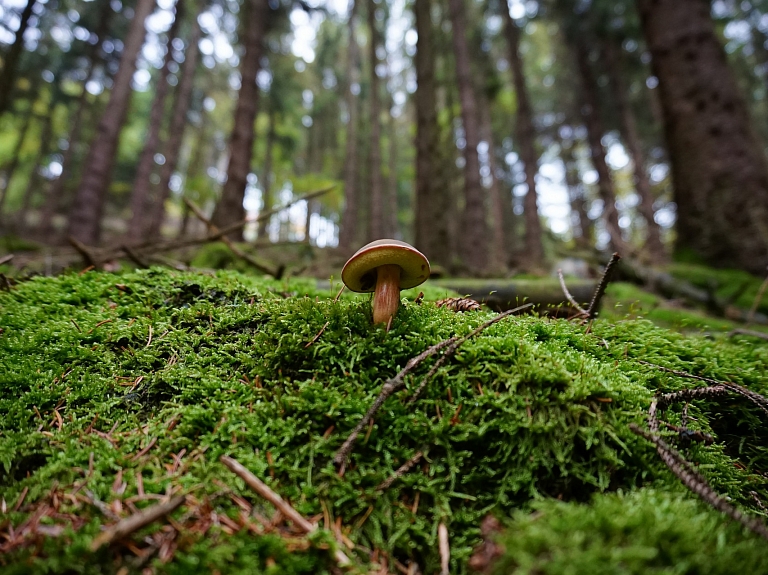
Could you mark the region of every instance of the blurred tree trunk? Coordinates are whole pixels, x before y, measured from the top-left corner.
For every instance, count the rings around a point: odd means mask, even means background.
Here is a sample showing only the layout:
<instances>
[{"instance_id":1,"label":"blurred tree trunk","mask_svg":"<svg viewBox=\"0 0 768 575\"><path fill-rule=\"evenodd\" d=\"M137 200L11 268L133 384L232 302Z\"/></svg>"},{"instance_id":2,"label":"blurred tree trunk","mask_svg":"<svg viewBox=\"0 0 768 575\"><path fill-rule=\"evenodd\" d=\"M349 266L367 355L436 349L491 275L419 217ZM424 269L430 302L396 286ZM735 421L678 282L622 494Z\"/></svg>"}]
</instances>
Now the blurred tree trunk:
<instances>
[{"instance_id":1,"label":"blurred tree trunk","mask_svg":"<svg viewBox=\"0 0 768 575\"><path fill-rule=\"evenodd\" d=\"M65 190L65 185L70 179L75 150L79 143L84 113L88 105L88 93L86 86L92 80L101 48L108 30L111 19L114 14L110 4L110 0L100 0L98 25L95 31L96 43L86 48L86 56L88 60L86 76L83 82L81 94L78 98L74 114L68 122L69 128L66 148L63 153L61 164L62 170L59 176L48 187L42 209L37 233L44 238L50 238L53 233L52 221L54 216L63 205L63 198Z\"/></svg>"},{"instance_id":2,"label":"blurred tree trunk","mask_svg":"<svg viewBox=\"0 0 768 575\"><path fill-rule=\"evenodd\" d=\"M663 262L666 258L659 225L655 222L653 205L654 201L641 144L634 115L627 97L627 90L622 77L620 67L620 49L612 38L608 38L604 43L604 52L607 72L609 76L617 112L619 117L619 127L622 139L633 162L634 181L636 190L640 200L639 210L646 224L646 237L645 248L651 261L658 263Z\"/></svg>"},{"instance_id":3,"label":"blurred tree trunk","mask_svg":"<svg viewBox=\"0 0 768 575\"><path fill-rule=\"evenodd\" d=\"M763 274L768 261L768 167L765 156L750 120L746 103L730 68L711 19L709 3L698 0L637 0L643 30L652 58L652 70L658 79L667 145L669 150L675 201L677 205L677 237L675 249L681 255L698 257L710 265L736 267Z\"/></svg>"},{"instance_id":4,"label":"blurred tree trunk","mask_svg":"<svg viewBox=\"0 0 768 575\"><path fill-rule=\"evenodd\" d=\"M82 180L69 213L68 234L84 244L96 244L100 238L102 213L111 179L113 165L117 150L120 133L125 120L132 93L131 83L136 67L137 58L143 44L146 31L144 22L154 9L155 0L138 0L132 22L125 40L118 70L115 76L109 100L99 123L96 137L92 143L84 165Z\"/></svg>"},{"instance_id":5,"label":"blurred tree trunk","mask_svg":"<svg viewBox=\"0 0 768 575\"><path fill-rule=\"evenodd\" d=\"M196 202L200 203L200 196L190 187L197 184L197 177L205 174L207 162L206 163L205 152L209 142L207 135L209 121L209 117L203 108L201 112L201 120L200 125L196 127L196 132L193 138L195 144L186 167L185 180L184 196ZM179 237L187 235L191 213L186 203L183 203L182 219L177 234Z\"/></svg>"},{"instance_id":6,"label":"blurred tree trunk","mask_svg":"<svg viewBox=\"0 0 768 575\"><path fill-rule=\"evenodd\" d=\"M573 149L575 144L572 140L567 143L558 136L557 140L560 150L560 157L564 167L566 186L568 190L569 201L572 212L576 217L576 221L571 218L574 231L573 235L578 248L591 248L594 244L594 234L592 222L588 217L587 202L585 195L585 185L581 180L576 160L573 154Z\"/></svg>"},{"instance_id":7,"label":"blurred tree trunk","mask_svg":"<svg viewBox=\"0 0 768 575\"><path fill-rule=\"evenodd\" d=\"M23 200L22 207L16 219L16 224L21 230L26 229L26 220L36 192L43 186L43 179L40 170L46 157L49 155L52 141L53 129L53 116L54 106L52 105L44 119L42 124L38 152L33 162L33 168L28 180L27 186L23 196Z\"/></svg>"},{"instance_id":8,"label":"blurred tree trunk","mask_svg":"<svg viewBox=\"0 0 768 575\"><path fill-rule=\"evenodd\" d=\"M482 95L479 100L480 138L488 144L488 161L490 170L489 193L491 212L491 249L490 268L495 273L504 273L508 257L506 246L504 229L502 195L499 182L496 175L497 168L495 154L495 149L490 112L490 103L482 90Z\"/></svg>"},{"instance_id":9,"label":"blurred tree trunk","mask_svg":"<svg viewBox=\"0 0 768 575\"><path fill-rule=\"evenodd\" d=\"M16 76L19 59L24 47L24 42L23 37L28 26L29 20L32 15L34 6L38 0L28 0L26 5L20 16L20 22L19 27L16 32L14 41L7 53L3 59L3 66L0 72L0 117L6 110L11 100L10 96L13 90Z\"/></svg>"},{"instance_id":10,"label":"blurred tree trunk","mask_svg":"<svg viewBox=\"0 0 768 575\"><path fill-rule=\"evenodd\" d=\"M212 216L212 223L220 229L245 218L243 203L248 175L250 171L254 137L254 125L258 108L259 90L256 80L260 67L260 61L264 47L263 39L266 33L270 9L268 0L248 0L242 10L241 32L245 51L240 62L241 84L234 116L234 125L229 146L230 157L227 172L227 179L223 188L221 197ZM229 235L232 240L242 240L242 229Z\"/></svg>"},{"instance_id":11,"label":"blurred tree trunk","mask_svg":"<svg viewBox=\"0 0 768 575\"><path fill-rule=\"evenodd\" d=\"M522 59L520 55L520 30L512 18L505 0L501 6L502 15L505 22L505 34L508 42L510 64L513 74L513 79L517 103L516 134L526 177L527 191L524 201L525 234L524 241L524 264L529 267L540 267L543 262L542 228L537 203L537 194L535 178L538 171L538 156L535 146L535 131L533 121L533 113L528 95Z\"/></svg>"},{"instance_id":12,"label":"blurred tree trunk","mask_svg":"<svg viewBox=\"0 0 768 575\"><path fill-rule=\"evenodd\" d=\"M369 187L370 204L369 221L369 240L375 240L384 237L384 200L381 163L381 112L380 83L377 71L379 60L376 49L380 46L380 36L375 16L376 4L374 0L368 0L367 12L370 35L369 55L371 72L370 85L370 114Z\"/></svg>"},{"instance_id":13,"label":"blurred tree trunk","mask_svg":"<svg viewBox=\"0 0 768 575\"><path fill-rule=\"evenodd\" d=\"M471 273L482 274L488 269L488 239L484 200L484 191L481 183L477 147L480 141L479 134L477 103L473 87L472 71L466 33L466 19L462 0L449 0L450 18L452 25L451 35L454 51L457 83L461 104L461 111L465 140L464 157L465 161L464 172L464 190L465 204L462 216L462 240L461 244L463 264Z\"/></svg>"},{"instance_id":14,"label":"blurred tree trunk","mask_svg":"<svg viewBox=\"0 0 768 575\"><path fill-rule=\"evenodd\" d=\"M199 57L199 43L201 32L197 16L193 19L189 37L186 44L184 52L185 59L181 71L181 76L176 91L176 96L173 103L173 113L167 138L163 145L163 151L165 162L160 171L160 180L156 189L155 197L149 204L148 237L160 237L165 216L165 204L171 193L170 184L171 179L177 167L187 120L187 113L189 109Z\"/></svg>"},{"instance_id":15,"label":"blurred tree trunk","mask_svg":"<svg viewBox=\"0 0 768 575\"><path fill-rule=\"evenodd\" d=\"M269 125L267 134L265 155L262 172L262 210L266 212L272 209L273 202L272 193L272 184L273 176L272 172L273 154L273 150L276 134L275 130L276 120L276 112L270 107L269 114ZM258 240L268 239L269 218L259 222L257 236Z\"/></svg>"},{"instance_id":16,"label":"blurred tree trunk","mask_svg":"<svg viewBox=\"0 0 768 575\"><path fill-rule=\"evenodd\" d=\"M417 79L417 90L415 96L416 122L416 182L414 228L415 246L428 257L430 261L446 268L451 265L450 239L448 229L446 198L448 188L440 185L441 172L438 168L440 161L439 129L436 110L437 100L435 77L435 61L433 23L431 17L432 0L416 0L414 7L416 30L418 34L416 52L414 57Z\"/></svg>"},{"instance_id":17,"label":"blurred tree trunk","mask_svg":"<svg viewBox=\"0 0 768 575\"><path fill-rule=\"evenodd\" d=\"M348 71L348 83L346 91L346 104L348 115L344 172L344 205L339 234L339 246L343 252L350 252L357 238L358 230L357 222L359 217L358 189L357 185L358 173L358 144L357 140L358 118L359 70L360 49L355 36L356 31L355 22L358 6L357 0L350 0L348 27L349 42L347 67Z\"/></svg>"},{"instance_id":18,"label":"blurred tree trunk","mask_svg":"<svg viewBox=\"0 0 768 575\"><path fill-rule=\"evenodd\" d=\"M4 207L11 181L19 165L20 161L21 152L34 116L33 110L34 102L34 96L30 95L29 106L20 129L18 138L14 147L10 161L7 166L3 171L2 189L0 189L0 221L2 220Z\"/></svg>"},{"instance_id":19,"label":"blurred tree trunk","mask_svg":"<svg viewBox=\"0 0 768 575\"><path fill-rule=\"evenodd\" d=\"M573 43L575 48L578 72L581 78L583 99L582 114L585 123L592 162L598 174L598 187L600 196L604 203L602 216L610 239L610 248L625 255L628 247L622 237L618 219L614 186L606 159L606 153L602 143L602 138L605 132L600 114L597 85L590 66L587 49L582 40L577 38Z\"/></svg>"},{"instance_id":20,"label":"blurred tree trunk","mask_svg":"<svg viewBox=\"0 0 768 575\"><path fill-rule=\"evenodd\" d=\"M178 35L178 31L183 15L183 0L176 0L175 15L173 23L167 33L166 46L166 52L156 80L155 93L152 103L142 151L140 155L131 195L131 218L128 225L128 242L134 243L140 240L144 235L149 217L148 209L149 205L150 180L155 166L155 157L160 141L160 131L163 124L169 87L168 79L173 58L173 51L172 42Z\"/></svg>"},{"instance_id":21,"label":"blurred tree trunk","mask_svg":"<svg viewBox=\"0 0 768 575\"><path fill-rule=\"evenodd\" d=\"M397 126L396 119L390 113L389 118L389 147L388 162L389 173L387 197L387 212L388 216L386 224L387 229L386 234L388 238L400 238L398 215L398 185L397 162Z\"/></svg>"}]
</instances>

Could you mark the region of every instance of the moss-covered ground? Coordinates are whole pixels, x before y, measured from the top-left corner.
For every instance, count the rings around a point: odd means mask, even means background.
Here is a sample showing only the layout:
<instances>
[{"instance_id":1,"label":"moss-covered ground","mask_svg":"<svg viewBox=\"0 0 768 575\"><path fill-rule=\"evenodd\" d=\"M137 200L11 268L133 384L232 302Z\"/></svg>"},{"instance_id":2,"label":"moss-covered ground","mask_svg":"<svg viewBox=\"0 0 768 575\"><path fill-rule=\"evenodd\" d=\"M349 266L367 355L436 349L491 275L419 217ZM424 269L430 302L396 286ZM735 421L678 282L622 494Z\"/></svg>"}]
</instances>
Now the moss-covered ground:
<instances>
[{"instance_id":1,"label":"moss-covered ground","mask_svg":"<svg viewBox=\"0 0 768 575\"><path fill-rule=\"evenodd\" d=\"M643 424L653 394L698 386L696 382L643 366L638 360L741 384L768 394L768 342L672 332L614 310L590 326L530 316L505 319L467 342L431 382L424 397L412 407L404 401L434 360L422 365L404 391L388 400L363 438L359 439L343 477L330 459L379 392L382 383L432 343L470 331L493 315L489 312L458 314L407 295L389 333L371 327L368 299L317 291L314 282L260 280L225 271L213 276L156 269L118 275L93 272L27 280L0 295L0 572L5 573L256 573L330 573L337 538L364 573L387 561L390 574L414 561L425 575L439 572L437 529L441 521L449 528L452 574L466 573L485 515L495 514L507 528L501 538L508 550L495 568L497 573L768 573L768 544L696 500L662 464L651 445L628 430L629 423ZM753 406L736 395L723 401L695 401L689 408L690 426L713 434L714 444L680 447L719 492L749 514L767 517L760 504L768 501L768 427ZM325 530L307 540L284 524L271 508L218 461L222 454L234 457ZM187 494L186 503L170 516L109 547L91 551L92 540L104 528L171 493ZM376 487L419 450L426 454L420 463L382 492ZM666 420L680 424L680 410L672 409Z\"/></svg>"}]
</instances>

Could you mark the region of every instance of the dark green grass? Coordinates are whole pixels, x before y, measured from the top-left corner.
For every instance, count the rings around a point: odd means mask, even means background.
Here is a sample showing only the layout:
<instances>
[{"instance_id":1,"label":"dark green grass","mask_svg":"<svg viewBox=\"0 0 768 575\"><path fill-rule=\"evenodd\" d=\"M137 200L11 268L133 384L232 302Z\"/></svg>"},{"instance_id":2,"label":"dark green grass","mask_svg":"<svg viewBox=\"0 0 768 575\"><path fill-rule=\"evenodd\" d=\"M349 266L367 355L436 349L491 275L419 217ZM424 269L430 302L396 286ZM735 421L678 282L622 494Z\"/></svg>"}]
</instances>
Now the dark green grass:
<instances>
[{"instance_id":1,"label":"dark green grass","mask_svg":"<svg viewBox=\"0 0 768 575\"><path fill-rule=\"evenodd\" d=\"M20 525L56 492L61 514L71 513L84 523L75 530L62 518L63 534L30 540L0 558L3 573L112 573L123 567L134 570L133 554L123 545L93 553L88 547L102 525L114 522L94 505L65 496L79 487L106 504L136 496L140 472L146 493L184 492L237 522L240 509L221 491L229 486L268 516L272 512L218 461L224 453L238 459L309 518L327 511L332 520L338 517L356 545L385 551L403 563L415 559L425 574L438 570L437 524L445 521L450 529L452 573L465 573L484 516L490 512L503 517L549 497L585 503L596 493L653 486L676 493L684 493L647 443L628 431L629 422L642 424L653 393L691 387L696 383L637 364L637 358L716 378L727 378L764 393L768 391L768 344L745 342L739 345L660 330L647 321L596 322L590 329L564 321L526 317L505 319L469 342L437 375L416 407L404 405L408 391L387 401L367 437L360 437L344 477L338 477L330 458L376 396L383 382L428 346L456 334L465 334L493 315L489 312L462 314L405 301L389 333L371 326L367 298L345 298L334 304L330 292L317 292L312 283L259 280L224 271L213 277L158 269L117 275L91 273L25 281L0 298L0 491L10 511L3 516L2 533ZM744 508L756 512L751 490L768 502L768 433L756 410L737 397L718 404L697 401L690 409L694 426L715 433L719 441L709 447L695 446L686 452L719 491ZM290 551L283 539L213 526L206 534L180 533L171 563L151 562L161 573L326 573L331 563L324 534L307 549ZM375 487L420 449L427 449L425 460L383 494ZM162 527L162 521L133 536L135 545ZM684 524L697 518L682 505L678 519ZM709 512L718 530L732 529L714 512ZM430 365L429 361L407 385L411 391ZM19 511L11 511L24 489L27 495ZM351 553L362 566L368 556L358 550ZM154 446L141 458L136 454L156 438ZM306 347L327 321L327 328L314 344ZM679 410L672 410L669 421L679 422Z\"/></svg>"}]
</instances>

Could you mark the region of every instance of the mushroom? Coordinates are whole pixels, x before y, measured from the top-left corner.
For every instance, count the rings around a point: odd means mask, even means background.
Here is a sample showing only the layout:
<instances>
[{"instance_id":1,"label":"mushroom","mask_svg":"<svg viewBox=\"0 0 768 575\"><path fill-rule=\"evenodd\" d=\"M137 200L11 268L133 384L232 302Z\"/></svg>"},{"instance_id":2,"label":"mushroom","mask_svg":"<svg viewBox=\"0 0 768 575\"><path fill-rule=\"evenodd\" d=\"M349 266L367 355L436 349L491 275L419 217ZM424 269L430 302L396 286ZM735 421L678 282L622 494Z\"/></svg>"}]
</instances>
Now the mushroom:
<instances>
[{"instance_id":1,"label":"mushroom","mask_svg":"<svg viewBox=\"0 0 768 575\"><path fill-rule=\"evenodd\" d=\"M429 262L423 254L407 243L392 239L380 239L363 246L347 261L342 271L342 281L352 291L360 293L374 292L373 303L373 324L388 323L397 311L400 300L399 293L401 289L408 289L419 285L428 279L430 272Z\"/></svg>"}]
</instances>

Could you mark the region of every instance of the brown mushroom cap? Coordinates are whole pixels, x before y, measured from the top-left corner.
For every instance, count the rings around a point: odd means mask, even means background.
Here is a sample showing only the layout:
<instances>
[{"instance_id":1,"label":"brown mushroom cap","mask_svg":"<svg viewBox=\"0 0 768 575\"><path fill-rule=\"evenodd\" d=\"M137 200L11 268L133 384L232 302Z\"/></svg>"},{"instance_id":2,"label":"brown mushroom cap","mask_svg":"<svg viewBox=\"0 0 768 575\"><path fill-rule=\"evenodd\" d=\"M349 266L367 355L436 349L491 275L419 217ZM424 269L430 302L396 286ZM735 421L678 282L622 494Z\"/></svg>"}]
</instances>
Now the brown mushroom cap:
<instances>
[{"instance_id":1,"label":"brown mushroom cap","mask_svg":"<svg viewBox=\"0 0 768 575\"><path fill-rule=\"evenodd\" d=\"M400 289L408 289L419 285L428 279L430 275L430 269L429 262L423 254L407 243L392 239L382 239L371 242L359 249L346 263L342 271L342 281L351 291L360 293L373 292L376 286L377 276L376 268L383 265L392 264L397 265L401 268L400 281Z\"/></svg>"}]
</instances>

